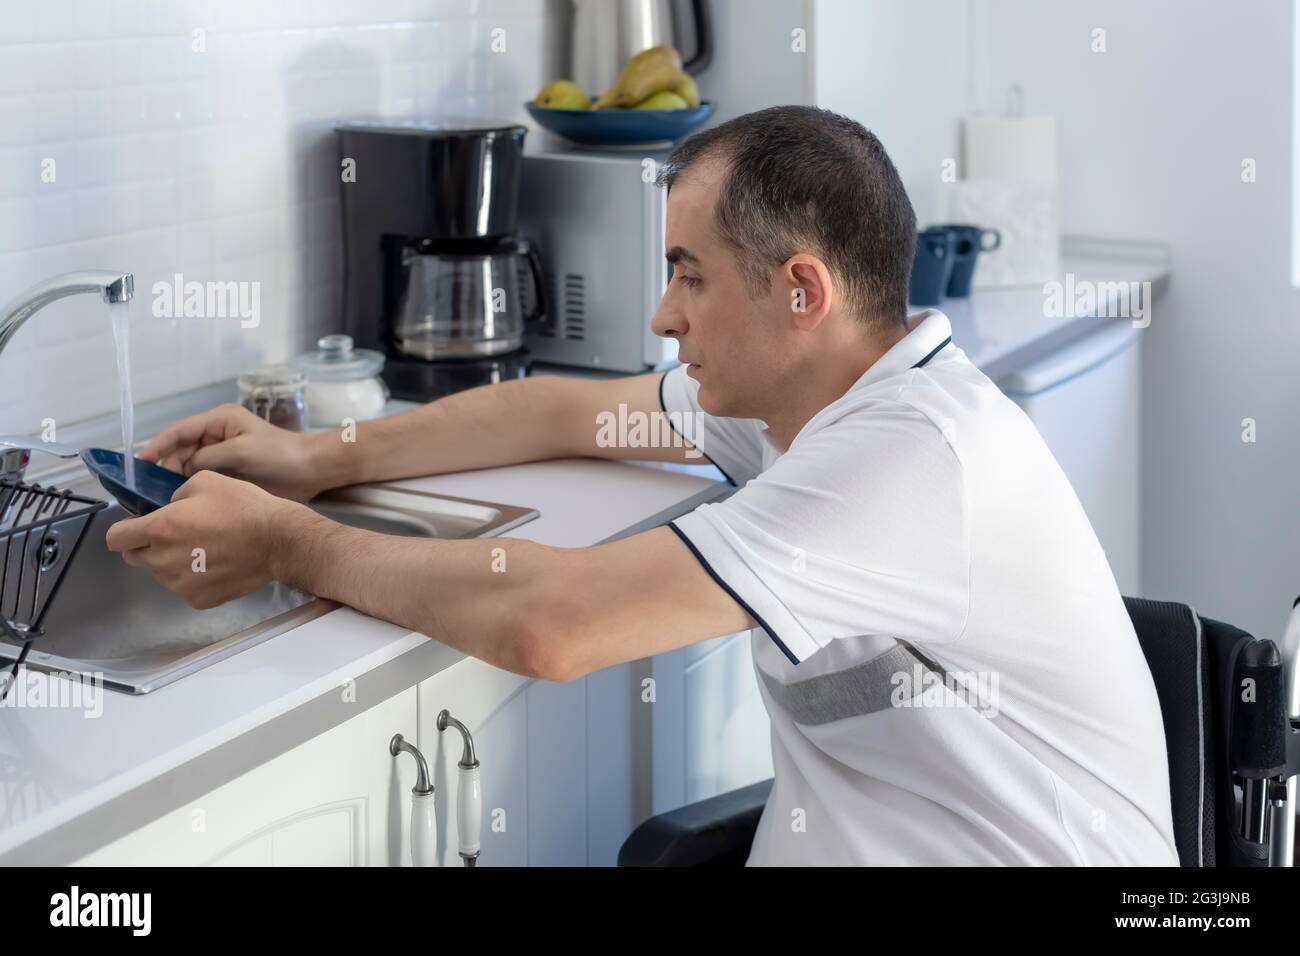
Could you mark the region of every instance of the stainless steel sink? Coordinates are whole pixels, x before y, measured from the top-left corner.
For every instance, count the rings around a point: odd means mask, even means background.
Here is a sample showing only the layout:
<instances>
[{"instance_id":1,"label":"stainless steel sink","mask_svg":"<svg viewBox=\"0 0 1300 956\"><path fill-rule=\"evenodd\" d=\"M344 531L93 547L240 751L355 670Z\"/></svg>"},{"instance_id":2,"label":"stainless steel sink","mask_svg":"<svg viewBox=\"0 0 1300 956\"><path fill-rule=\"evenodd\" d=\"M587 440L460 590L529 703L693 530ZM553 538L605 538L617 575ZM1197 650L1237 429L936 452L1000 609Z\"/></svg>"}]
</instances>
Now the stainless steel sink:
<instances>
[{"instance_id":1,"label":"stainless steel sink","mask_svg":"<svg viewBox=\"0 0 1300 956\"><path fill-rule=\"evenodd\" d=\"M58 596L42 624L43 633L32 645L26 664L33 669L101 677L105 687L142 695L336 609L338 604L298 592L278 583L214 609L198 611L155 583L150 572L129 566L103 542L108 528L126 513L114 503L97 516L62 583ZM390 485L366 485L337 490L311 503L317 512L342 523L386 534L449 539L497 536L538 516L537 510L403 489ZM19 648L0 640L0 659L13 660ZM74 491L94 494L93 486L83 481L69 485Z\"/></svg>"}]
</instances>

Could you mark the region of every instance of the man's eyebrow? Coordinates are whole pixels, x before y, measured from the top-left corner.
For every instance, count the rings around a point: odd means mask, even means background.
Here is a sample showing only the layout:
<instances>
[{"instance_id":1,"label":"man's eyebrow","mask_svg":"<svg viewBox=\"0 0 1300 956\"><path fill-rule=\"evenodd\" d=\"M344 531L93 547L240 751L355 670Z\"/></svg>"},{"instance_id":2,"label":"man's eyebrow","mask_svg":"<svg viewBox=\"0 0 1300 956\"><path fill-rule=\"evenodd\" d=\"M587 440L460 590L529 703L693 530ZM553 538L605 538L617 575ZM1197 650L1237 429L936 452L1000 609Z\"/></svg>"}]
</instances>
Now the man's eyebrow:
<instances>
[{"instance_id":1,"label":"man's eyebrow","mask_svg":"<svg viewBox=\"0 0 1300 956\"><path fill-rule=\"evenodd\" d=\"M696 265L700 262L699 258L684 247L680 246L673 246L666 252L666 259L668 263L674 265L681 261Z\"/></svg>"}]
</instances>

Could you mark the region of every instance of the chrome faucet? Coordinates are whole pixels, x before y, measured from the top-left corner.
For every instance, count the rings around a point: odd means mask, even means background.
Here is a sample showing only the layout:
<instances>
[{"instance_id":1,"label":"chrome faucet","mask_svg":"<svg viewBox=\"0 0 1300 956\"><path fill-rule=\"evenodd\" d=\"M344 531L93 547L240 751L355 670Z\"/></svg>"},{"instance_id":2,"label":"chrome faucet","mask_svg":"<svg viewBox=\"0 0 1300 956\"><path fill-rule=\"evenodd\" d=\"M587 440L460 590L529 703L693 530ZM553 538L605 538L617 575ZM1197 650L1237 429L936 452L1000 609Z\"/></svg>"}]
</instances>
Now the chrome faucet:
<instances>
[{"instance_id":1,"label":"chrome faucet","mask_svg":"<svg viewBox=\"0 0 1300 956\"><path fill-rule=\"evenodd\" d=\"M24 291L0 309L0 354L20 327L35 313L56 300L75 294L98 293L107 304L128 302L134 295L134 274L108 270L87 270L56 276ZM76 457L77 450L33 438L0 437L0 480L20 481L25 473L31 450L38 450L61 457Z\"/></svg>"}]
</instances>

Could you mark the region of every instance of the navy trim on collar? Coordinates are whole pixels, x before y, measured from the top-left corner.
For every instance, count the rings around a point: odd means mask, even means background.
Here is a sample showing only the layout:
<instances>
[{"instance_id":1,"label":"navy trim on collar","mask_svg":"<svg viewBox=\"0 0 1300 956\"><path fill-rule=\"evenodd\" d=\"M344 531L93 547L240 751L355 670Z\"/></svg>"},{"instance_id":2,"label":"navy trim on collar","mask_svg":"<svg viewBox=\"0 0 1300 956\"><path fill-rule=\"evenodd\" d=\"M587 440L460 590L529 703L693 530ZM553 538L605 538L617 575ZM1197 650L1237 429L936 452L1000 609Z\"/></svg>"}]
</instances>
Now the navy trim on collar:
<instances>
[{"instance_id":1,"label":"navy trim on collar","mask_svg":"<svg viewBox=\"0 0 1300 956\"><path fill-rule=\"evenodd\" d=\"M914 369L923 367L942 349L952 342L951 335L932 350L912 367Z\"/></svg>"},{"instance_id":2,"label":"navy trim on collar","mask_svg":"<svg viewBox=\"0 0 1300 956\"><path fill-rule=\"evenodd\" d=\"M681 437L693 448L701 453L707 461L717 469L728 483L734 487L738 487L737 482L719 465L706 453L673 426L672 421L665 404L663 394L663 389L668 371L659 377L658 392L660 408L671 429Z\"/></svg>"}]
</instances>

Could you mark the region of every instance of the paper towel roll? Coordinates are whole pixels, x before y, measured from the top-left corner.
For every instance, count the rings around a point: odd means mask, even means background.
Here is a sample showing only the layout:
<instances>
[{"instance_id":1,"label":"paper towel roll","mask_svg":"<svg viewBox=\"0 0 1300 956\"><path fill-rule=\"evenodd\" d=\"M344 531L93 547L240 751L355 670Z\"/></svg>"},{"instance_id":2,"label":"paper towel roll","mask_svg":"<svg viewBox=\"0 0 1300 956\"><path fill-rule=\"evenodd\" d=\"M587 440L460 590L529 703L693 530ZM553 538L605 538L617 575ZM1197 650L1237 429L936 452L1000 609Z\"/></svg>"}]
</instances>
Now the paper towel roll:
<instances>
[{"instance_id":1,"label":"paper towel roll","mask_svg":"<svg viewBox=\"0 0 1300 956\"><path fill-rule=\"evenodd\" d=\"M1051 116L1011 117L991 116L971 116L963 119L964 178L1007 180L1041 183L1045 182L1056 183L1058 178L1055 119Z\"/></svg>"},{"instance_id":2,"label":"paper towel roll","mask_svg":"<svg viewBox=\"0 0 1300 956\"><path fill-rule=\"evenodd\" d=\"M953 220L1000 230L1003 241L997 250L979 255L973 283L975 288L1038 284L1055 278L1059 267L1060 218L1055 120L1050 116L970 116L962 120L963 179L954 185L950 210Z\"/></svg>"}]
</instances>

